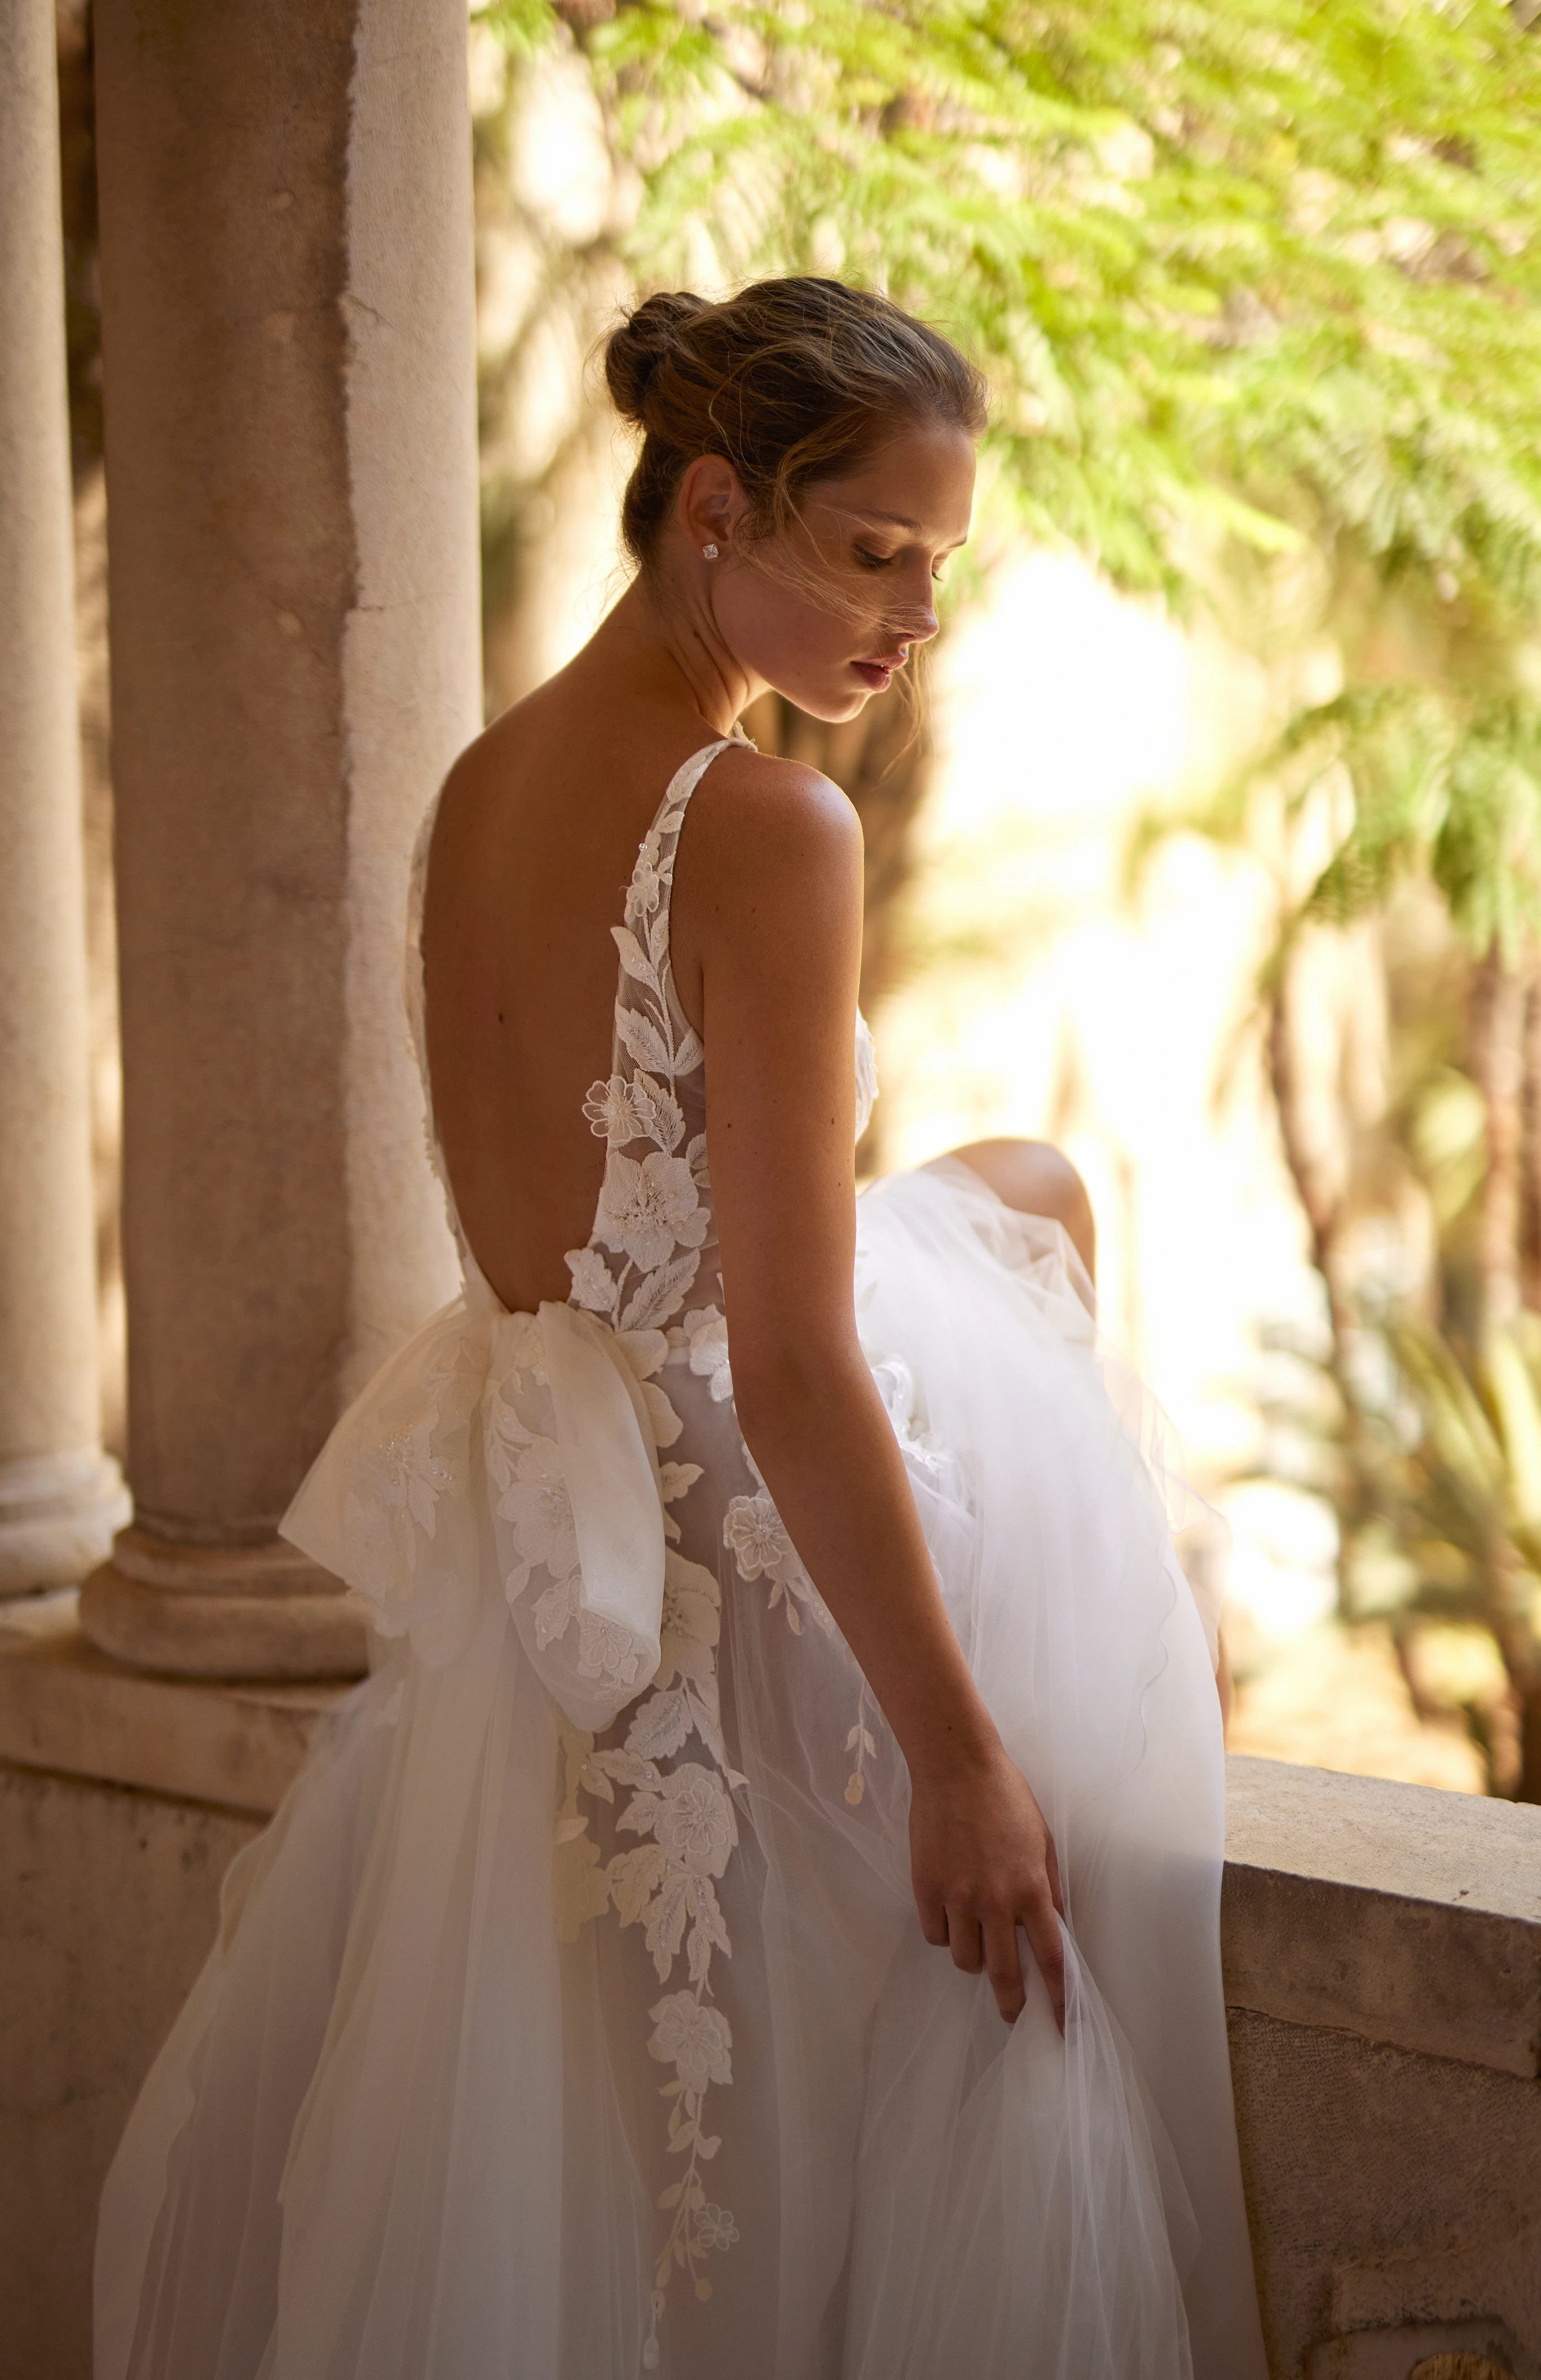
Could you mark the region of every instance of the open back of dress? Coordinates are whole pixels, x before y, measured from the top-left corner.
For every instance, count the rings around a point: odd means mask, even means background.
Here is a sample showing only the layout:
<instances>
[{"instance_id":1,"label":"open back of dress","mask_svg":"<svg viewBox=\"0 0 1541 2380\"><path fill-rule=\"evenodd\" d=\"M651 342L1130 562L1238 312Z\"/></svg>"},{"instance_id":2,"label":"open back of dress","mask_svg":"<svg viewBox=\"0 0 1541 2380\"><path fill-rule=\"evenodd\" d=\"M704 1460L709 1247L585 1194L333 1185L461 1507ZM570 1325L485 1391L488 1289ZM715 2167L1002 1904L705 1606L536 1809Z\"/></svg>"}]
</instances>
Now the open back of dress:
<instances>
[{"instance_id":1,"label":"open back of dress","mask_svg":"<svg viewBox=\"0 0 1541 2380\"><path fill-rule=\"evenodd\" d=\"M466 1255L465 1292L394 1357L339 1424L286 1516L285 1534L370 1600L377 1667L331 1719L271 1828L230 1870L220 1942L142 2093L105 2191L97 2269L97 2380L1263 2380L1234 2133L1217 1950L1223 1761L1205 1627L1174 1560L1140 1403L1099 1350L1062 1232L1006 1209L965 1167L948 1161L880 1184L860 1200L856 1307L952 1615L986 1701L1055 1833L1069 1915L1069 2013L1062 2041L1036 1973L1018 2025L921 1937L909 1889L905 1766L863 1678L793 1547L737 1427L712 1210L702 1046L681 1012L669 964L669 906L675 844L712 745L675 776L639 854L621 926L613 1060L586 1111L608 1146L602 1193L567 1304L509 1314ZM856 1067L870 1105L871 1045L859 1026Z\"/></svg>"}]
</instances>

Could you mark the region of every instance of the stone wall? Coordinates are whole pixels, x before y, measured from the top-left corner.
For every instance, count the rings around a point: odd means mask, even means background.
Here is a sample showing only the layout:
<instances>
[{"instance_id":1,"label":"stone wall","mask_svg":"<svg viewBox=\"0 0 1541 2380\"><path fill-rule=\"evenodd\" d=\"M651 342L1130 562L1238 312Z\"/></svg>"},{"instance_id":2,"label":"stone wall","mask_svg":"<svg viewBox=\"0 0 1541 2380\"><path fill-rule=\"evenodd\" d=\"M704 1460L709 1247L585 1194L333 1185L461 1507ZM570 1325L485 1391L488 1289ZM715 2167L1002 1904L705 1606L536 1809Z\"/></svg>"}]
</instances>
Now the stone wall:
<instances>
[{"instance_id":1,"label":"stone wall","mask_svg":"<svg viewBox=\"0 0 1541 2380\"><path fill-rule=\"evenodd\" d=\"M1240 2128L1267 2335L1274 2380L1541 2380L1541 1811L1261 1761L1232 1760L1223 1949ZM96 2193L131 2099L212 1938L221 1875L297 1768L312 1718L333 1691L135 1678L87 1645L62 1597L14 1609L0 1641L0 2380L89 2380L90 2260Z\"/></svg>"},{"instance_id":2,"label":"stone wall","mask_svg":"<svg viewBox=\"0 0 1541 2380\"><path fill-rule=\"evenodd\" d=\"M1541 2380L1541 1810L1267 1762L1231 1760L1223 1949L1241 2139L1271 2369L1279 2380L1405 2380L1432 2358L1475 2354L1521 2380Z\"/></svg>"}]
</instances>

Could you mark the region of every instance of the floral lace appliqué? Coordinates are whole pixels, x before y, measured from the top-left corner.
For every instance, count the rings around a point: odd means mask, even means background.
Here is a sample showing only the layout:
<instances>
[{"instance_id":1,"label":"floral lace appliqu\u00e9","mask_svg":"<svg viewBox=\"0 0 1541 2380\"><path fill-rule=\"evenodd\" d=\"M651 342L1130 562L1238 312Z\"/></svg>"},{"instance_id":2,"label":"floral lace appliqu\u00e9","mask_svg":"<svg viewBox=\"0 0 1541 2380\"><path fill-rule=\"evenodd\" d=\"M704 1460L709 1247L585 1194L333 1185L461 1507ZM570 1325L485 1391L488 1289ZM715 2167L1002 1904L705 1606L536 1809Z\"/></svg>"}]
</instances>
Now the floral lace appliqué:
<instances>
[{"instance_id":1,"label":"floral lace appliqu\u00e9","mask_svg":"<svg viewBox=\"0 0 1541 2380\"><path fill-rule=\"evenodd\" d=\"M722 1742L717 1667L722 1591L715 1572L680 1555L676 1507L702 1475L698 1464L659 1461L666 1543L660 1667L617 1747L560 1719L566 1783L556 1827L554 1885L558 1927L566 1939L613 1908L621 1925L637 1925L663 1991L649 2009L649 2055L666 2070L667 2151L682 2164L657 2201L667 2226L659 2245L642 2363L656 2370L669 2281L683 2271L699 2298L710 2298L709 2259L738 2240L734 2215L709 2195L707 2171L722 2143L706 2126L710 2095L732 2083L732 2028L711 1994L713 1961L732 1949L717 1891L739 1840L733 1789L746 1782L728 1766ZM639 1385L661 1459L683 1426L658 1377L672 1354L720 1404L733 1398L726 1317L696 1285L712 1231L705 1132L689 1135L688 1115L703 1115L701 1041L681 1012L669 967L669 908L678 837L691 794L718 746L681 771L639 853L615 941L621 965L611 1074L589 1087L584 1112L608 1154L590 1243L568 1255L573 1303L612 1329ZM525 1592L537 1567L551 1579L535 1608L539 1633L554 1637L578 1621L576 1543L555 1451L506 1414L488 1433L488 1463L526 1568L506 1582L511 1598ZM824 1629L833 1626L745 1448L757 1493L731 1500L722 1534L742 1579L765 1581L795 1634L808 1615ZM869 1034L858 1018L855 1056L860 1130L876 1089ZM582 1803L610 1804L619 1847L606 1859ZM856 1777L874 1744L858 1712Z\"/></svg>"},{"instance_id":2,"label":"floral lace appliqu\u00e9","mask_svg":"<svg viewBox=\"0 0 1541 2380\"><path fill-rule=\"evenodd\" d=\"M704 2265L739 2238L732 2213L709 2197L704 2172L721 2144L704 2123L709 2093L732 2082L732 2029L711 1995L712 1960L732 1950L717 1892L738 1841L738 1825L722 1740L717 1670L721 1589L715 1573L680 1555L676 1505L701 1476L698 1464L659 1462L667 1548L660 1667L619 1747L597 1748L595 1737L564 1726L566 1790L557 1827L556 1896L559 1925L566 1935L613 1907L622 1925L638 1925L661 1985L675 1984L650 2006L649 2056L672 2074L660 2089L668 2105L667 2146L683 2167L658 2199L668 2225L658 2252L642 2363L655 2370L668 2285L676 2270L687 2273L698 2298L711 2294ZM675 850L688 799L713 750L677 781L640 850L615 940L621 968L611 1075L591 1085L584 1112L608 1152L590 1244L568 1255L573 1303L610 1324L637 1377L661 1457L681 1434L681 1420L654 1376L676 1345L719 1402L731 1394L725 1321L715 1305L678 1317L696 1281L711 1224L705 1134L688 1138L679 1085L702 1068L702 1043L680 1013L668 968L669 909ZM557 1539L562 1519L537 1463L522 1449L508 1492L534 1548ZM604 1861L579 1797L615 1806L614 1835L638 1839Z\"/></svg>"}]
</instances>

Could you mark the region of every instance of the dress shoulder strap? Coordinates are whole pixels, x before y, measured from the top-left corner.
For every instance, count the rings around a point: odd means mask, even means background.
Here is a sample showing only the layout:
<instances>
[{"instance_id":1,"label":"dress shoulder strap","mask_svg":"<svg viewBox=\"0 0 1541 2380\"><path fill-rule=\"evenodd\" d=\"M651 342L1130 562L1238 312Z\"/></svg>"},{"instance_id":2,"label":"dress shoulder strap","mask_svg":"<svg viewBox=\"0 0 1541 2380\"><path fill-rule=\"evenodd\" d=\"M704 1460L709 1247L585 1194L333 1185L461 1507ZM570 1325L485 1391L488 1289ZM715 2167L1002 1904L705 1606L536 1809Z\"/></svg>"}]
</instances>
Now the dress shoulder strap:
<instances>
[{"instance_id":1,"label":"dress shoulder strap","mask_svg":"<svg viewBox=\"0 0 1541 2380\"><path fill-rule=\"evenodd\" d=\"M671 780L638 853L626 897L624 929L615 933L623 962L623 994L627 973L625 934L643 936L649 963L673 993L670 951L670 920L674 863L679 837L691 798L716 757L735 744L754 748L747 737L737 733L707 746L689 757Z\"/></svg>"}]
</instances>

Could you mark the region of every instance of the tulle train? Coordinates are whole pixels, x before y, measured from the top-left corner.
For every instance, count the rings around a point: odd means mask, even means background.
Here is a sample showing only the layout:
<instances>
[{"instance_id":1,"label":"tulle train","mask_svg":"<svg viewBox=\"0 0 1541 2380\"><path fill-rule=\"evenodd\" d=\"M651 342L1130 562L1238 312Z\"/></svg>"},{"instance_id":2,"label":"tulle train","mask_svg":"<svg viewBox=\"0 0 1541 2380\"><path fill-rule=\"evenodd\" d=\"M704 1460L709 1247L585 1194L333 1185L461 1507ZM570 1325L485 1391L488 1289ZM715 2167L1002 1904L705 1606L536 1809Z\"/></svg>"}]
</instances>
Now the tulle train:
<instances>
[{"instance_id":1,"label":"tulle train","mask_svg":"<svg viewBox=\"0 0 1541 2380\"><path fill-rule=\"evenodd\" d=\"M662 1988L637 1926L601 1913L558 1941L551 1875L570 1739L510 1613L472 1433L450 1537L475 1578L452 1655L430 1667L407 1633L379 1642L380 1668L331 1718L273 1826L229 1872L219 1942L142 2095L106 2188L98 2252L96 2380L629 2380L642 2370L706 2380L1263 2380L1235 2143L1218 1961L1222 1753L1205 1624L1174 1561L1147 1412L1100 1349L1064 1235L1011 1213L955 1164L882 1183L861 1200L857 1321L900 1439L953 1623L1007 1744L1033 1783L1057 1840L1068 1902L1069 2011L1062 2041L1037 1976L1016 2028L1002 2027L988 1986L923 1944L909 1892L904 1765L837 1631L737 1570L723 1548L723 1510L747 1485L731 1413L675 1350L661 1374L685 1424L674 1456L702 1465L679 1552L721 1578L722 1736L735 1784L737 1851L718 1888L730 1951L710 1971L722 2038L710 2157L711 2265L677 2284L661 2321L651 2305L672 2162L654 2035ZM393 1412L444 1337L443 1317L391 1366ZM475 1341L475 1304L453 1318Z\"/></svg>"}]
</instances>

